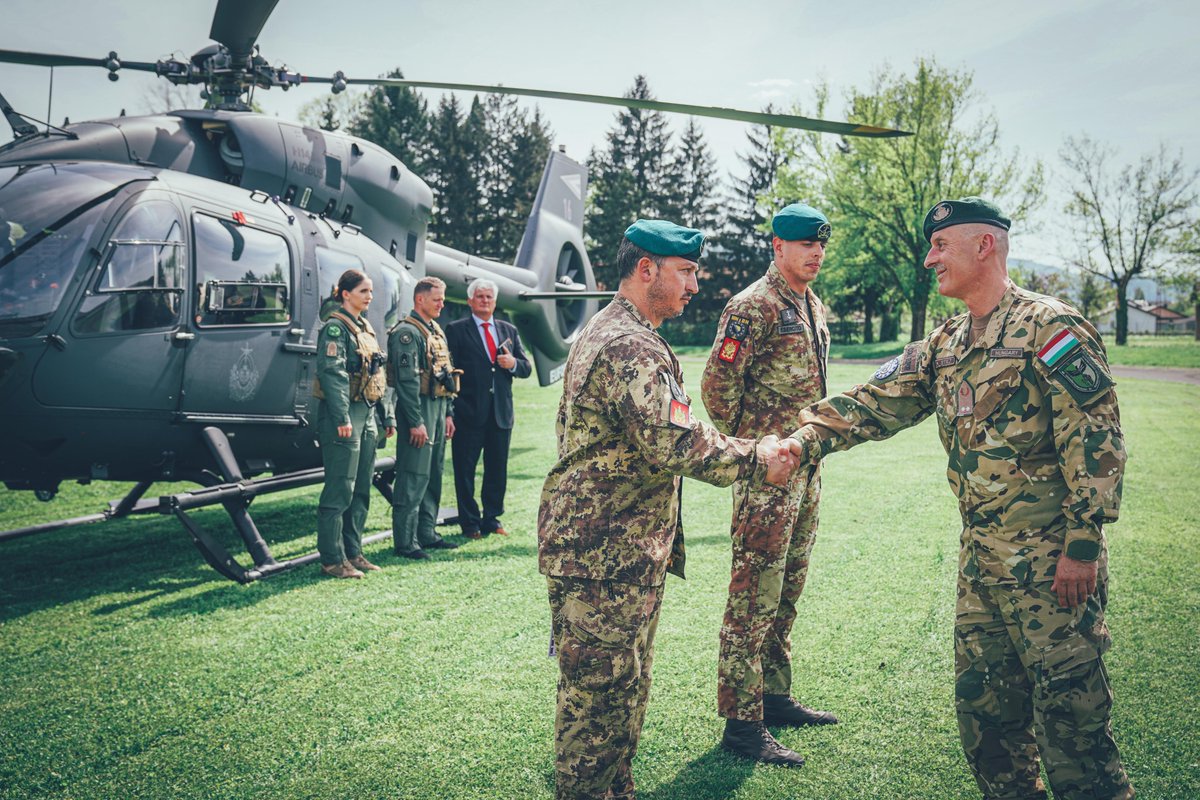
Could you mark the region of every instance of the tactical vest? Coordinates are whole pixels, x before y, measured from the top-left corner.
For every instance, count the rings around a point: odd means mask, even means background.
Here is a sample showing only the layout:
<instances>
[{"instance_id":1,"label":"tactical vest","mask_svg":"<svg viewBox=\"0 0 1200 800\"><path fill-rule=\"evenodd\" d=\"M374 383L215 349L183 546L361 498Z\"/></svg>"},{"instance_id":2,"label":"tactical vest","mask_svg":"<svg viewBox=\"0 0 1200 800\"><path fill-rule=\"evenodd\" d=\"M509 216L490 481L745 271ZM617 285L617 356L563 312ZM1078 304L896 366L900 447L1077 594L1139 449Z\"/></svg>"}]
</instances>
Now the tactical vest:
<instances>
[{"instance_id":1,"label":"tactical vest","mask_svg":"<svg viewBox=\"0 0 1200 800\"><path fill-rule=\"evenodd\" d=\"M341 321L354 339L356 352L358 356L358 370L350 370L350 359L347 359L347 370L349 377L349 395L351 401L363 401L373 405L383 397L386 387L383 365L383 354L378 345L376 336L368 320L364 316L361 327L349 317L336 310L329 315ZM314 378L313 389L313 396L319 399L324 399L324 394L318 378Z\"/></svg>"},{"instance_id":2,"label":"tactical vest","mask_svg":"<svg viewBox=\"0 0 1200 800\"><path fill-rule=\"evenodd\" d=\"M456 396L460 390L460 378L462 370L453 368L447 341L442 330L435 321L426 322L414 313L404 321L416 325L423 331L426 344L426 361L420 371L420 395L438 398L451 398Z\"/></svg>"}]
</instances>

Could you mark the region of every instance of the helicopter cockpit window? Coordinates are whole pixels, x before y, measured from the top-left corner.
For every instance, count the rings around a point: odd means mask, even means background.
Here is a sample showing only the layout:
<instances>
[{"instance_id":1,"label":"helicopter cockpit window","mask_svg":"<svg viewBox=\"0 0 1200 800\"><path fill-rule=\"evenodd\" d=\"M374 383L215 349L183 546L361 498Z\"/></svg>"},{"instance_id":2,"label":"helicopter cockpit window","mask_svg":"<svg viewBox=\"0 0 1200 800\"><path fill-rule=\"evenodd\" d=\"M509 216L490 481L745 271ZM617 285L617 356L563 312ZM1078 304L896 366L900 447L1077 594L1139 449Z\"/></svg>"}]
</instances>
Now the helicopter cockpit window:
<instances>
[{"instance_id":1,"label":"helicopter cockpit window","mask_svg":"<svg viewBox=\"0 0 1200 800\"><path fill-rule=\"evenodd\" d=\"M195 238L197 296L196 322L204 326L284 324L290 320L291 260L289 249L283 237L229 220L198 214L192 219Z\"/></svg>"},{"instance_id":2,"label":"helicopter cockpit window","mask_svg":"<svg viewBox=\"0 0 1200 800\"><path fill-rule=\"evenodd\" d=\"M135 206L119 224L110 240L97 282L81 304L74 325L75 331L81 333L106 333L167 327L178 323L183 287L185 250L180 217L174 206L165 202L152 200Z\"/></svg>"},{"instance_id":3,"label":"helicopter cockpit window","mask_svg":"<svg viewBox=\"0 0 1200 800\"><path fill-rule=\"evenodd\" d=\"M32 165L19 167L0 167L0 338L17 338L34 335L44 327L59 305L91 239L95 227L107 202L120 186L119 177L106 174L94 174L76 165L59 166Z\"/></svg>"}]
</instances>

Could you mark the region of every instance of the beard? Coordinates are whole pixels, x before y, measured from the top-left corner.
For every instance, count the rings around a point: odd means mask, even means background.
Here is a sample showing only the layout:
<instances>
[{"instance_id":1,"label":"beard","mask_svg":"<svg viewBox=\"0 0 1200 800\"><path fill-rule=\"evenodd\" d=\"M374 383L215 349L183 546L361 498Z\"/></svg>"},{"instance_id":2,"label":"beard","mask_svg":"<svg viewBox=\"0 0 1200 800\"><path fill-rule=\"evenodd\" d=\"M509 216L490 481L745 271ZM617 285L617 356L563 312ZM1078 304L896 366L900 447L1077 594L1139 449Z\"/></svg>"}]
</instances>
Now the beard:
<instances>
[{"instance_id":1,"label":"beard","mask_svg":"<svg viewBox=\"0 0 1200 800\"><path fill-rule=\"evenodd\" d=\"M653 315L658 318L665 320L680 316L684 309L679 295L663 279L661 270L647 291L647 303Z\"/></svg>"}]
</instances>

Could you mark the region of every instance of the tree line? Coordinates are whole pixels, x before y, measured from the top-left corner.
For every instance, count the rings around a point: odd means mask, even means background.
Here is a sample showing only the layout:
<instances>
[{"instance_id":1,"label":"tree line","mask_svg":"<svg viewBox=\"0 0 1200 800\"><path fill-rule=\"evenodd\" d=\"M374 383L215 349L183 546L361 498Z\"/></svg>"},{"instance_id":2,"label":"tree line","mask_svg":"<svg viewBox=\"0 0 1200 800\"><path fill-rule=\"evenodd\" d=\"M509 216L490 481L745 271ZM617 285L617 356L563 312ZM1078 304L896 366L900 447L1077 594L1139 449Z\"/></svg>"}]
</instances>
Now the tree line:
<instances>
[{"instance_id":1,"label":"tree line","mask_svg":"<svg viewBox=\"0 0 1200 800\"><path fill-rule=\"evenodd\" d=\"M689 117L676 133L667 114L639 109L621 109L587 160L590 173L584 232L599 285L616 288L614 257L625 227L636 217L667 218L708 233L701 294L690 304L687 318L669 323L664 333L676 343L708 344L725 301L761 275L771 258L769 222L775 210L791 202L804 201L822 210L833 222L834 236L816 288L838 318L860 320L862 340L918 339L959 308L937 294L932 272L922 265L929 246L922 234L923 214L941 198L980 195L997 202L1013 219L1015 230L1034 229L1047 197L1047 167L1002 146L999 120L983 103L969 71L946 69L931 59L918 59L909 72L880 68L865 87L851 87L841 99L842 116L853 122L904 129L914 135L890 139L851 138L750 125L735 173L722 177L700 127ZM523 110L514 98L500 95L475 96L468 103L448 94L433 108L411 88L379 87L354 101L343 95L309 104L302 119L326 129L342 129L385 147L427 181L435 193L430 237L450 246L502 261L516 254L553 134L539 109ZM1083 136L1067 138L1060 153L1067 205L1053 216L1063 227L1064 259L1076 269L1072 282L1014 268L1017 283L1068 298L1090 315L1115 299L1118 344L1126 339L1129 283L1146 276L1192 288L1200 278L1200 222L1196 221L1198 172L1164 146L1132 165L1114 165L1112 149ZM797 106L796 113L824 118L833 106L830 86L820 83L810 104ZM639 74L625 97L654 99L647 79Z\"/></svg>"}]
</instances>

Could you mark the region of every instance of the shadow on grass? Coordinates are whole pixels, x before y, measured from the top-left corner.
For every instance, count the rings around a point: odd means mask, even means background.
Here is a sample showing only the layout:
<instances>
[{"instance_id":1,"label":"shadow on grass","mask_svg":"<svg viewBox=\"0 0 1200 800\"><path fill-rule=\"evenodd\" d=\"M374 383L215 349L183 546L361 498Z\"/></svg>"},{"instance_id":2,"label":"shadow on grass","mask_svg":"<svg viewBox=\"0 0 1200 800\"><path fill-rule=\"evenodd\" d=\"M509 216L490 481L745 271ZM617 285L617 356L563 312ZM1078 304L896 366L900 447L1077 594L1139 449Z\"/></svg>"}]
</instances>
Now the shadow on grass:
<instances>
[{"instance_id":1,"label":"shadow on grass","mask_svg":"<svg viewBox=\"0 0 1200 800\"><path fill-rule=\"evenodd\" d=\"M721 749L719 745L715 746L702 756L689 762L673 779L660 785L649 792L639 791L637 796L643 800L701 800L706 797L715 800L732 796L752 773L754 766L752 762L732 756Z\"/></svg>"}]
</instances>

